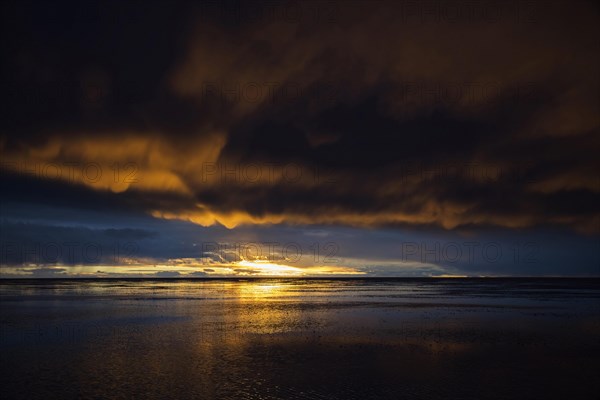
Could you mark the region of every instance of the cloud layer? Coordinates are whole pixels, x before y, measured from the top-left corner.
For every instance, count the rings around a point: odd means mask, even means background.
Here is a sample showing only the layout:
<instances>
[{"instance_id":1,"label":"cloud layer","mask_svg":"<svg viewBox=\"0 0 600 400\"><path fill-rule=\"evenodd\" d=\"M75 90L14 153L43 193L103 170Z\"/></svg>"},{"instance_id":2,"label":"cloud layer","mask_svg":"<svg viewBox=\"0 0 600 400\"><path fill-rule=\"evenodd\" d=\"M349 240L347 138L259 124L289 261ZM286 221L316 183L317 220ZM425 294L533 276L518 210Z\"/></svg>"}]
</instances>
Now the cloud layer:
<instances>
[{"instance_id":1,"label":"cloud layer","mask_svg":"<svg viewBox=\"0 0 600 400\"><path fill-rule=\"evenodd\" d=\"M432 2L432 8L400 2L299 2L296 6L261 3L226 6L211 3L197 8L182 4L167 13L149 6L132 25L115 20L80 28L85 40L62 30L65 23L81 19L78 9L63 13L56 20L42 19L41 14L8 25L25 38L21 47L7 45L10 105L0 133L3 180L13 186L4 199L66 204L94 208L108 204L117 209L142 211L158 218L188 220L206 227L218 223L231 228L243 224L337 224L368 227L419 225L451 229L495 226L513 228L555 225L588 233L599 232L599 88L598 7L591 2L539 2L527 6L473 5L469 2ZM96 5L80 23L115 15L131 23L132 11L123 6ZM37 23L48 29L35 28L27 37L25 32Z\"/></svg>"}]
</instances>

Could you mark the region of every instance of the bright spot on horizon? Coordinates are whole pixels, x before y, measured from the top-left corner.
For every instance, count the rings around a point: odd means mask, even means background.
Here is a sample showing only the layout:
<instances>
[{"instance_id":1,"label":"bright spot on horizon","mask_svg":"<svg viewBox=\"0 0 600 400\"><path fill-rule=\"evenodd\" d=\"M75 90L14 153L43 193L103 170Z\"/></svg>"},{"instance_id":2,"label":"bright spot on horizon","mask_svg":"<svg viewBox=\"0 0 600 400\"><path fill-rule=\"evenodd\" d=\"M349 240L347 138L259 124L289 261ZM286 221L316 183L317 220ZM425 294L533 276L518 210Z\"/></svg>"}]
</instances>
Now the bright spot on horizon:
<instances>
[{"instance_id":1,"label":"bright spot on horizon","mask_svg":"<svg viewBox=\"0 0 600 400\"><path fill-rule=\"evenodd\" d=\"M255 270L259 270L261 274L267 275L288 276L296 276L303 275L304 271L300 268L279 264L273 263L266 261L258 260L254 261L242 260L235 265L254 269Z\"/></svg>"}]
</instances>

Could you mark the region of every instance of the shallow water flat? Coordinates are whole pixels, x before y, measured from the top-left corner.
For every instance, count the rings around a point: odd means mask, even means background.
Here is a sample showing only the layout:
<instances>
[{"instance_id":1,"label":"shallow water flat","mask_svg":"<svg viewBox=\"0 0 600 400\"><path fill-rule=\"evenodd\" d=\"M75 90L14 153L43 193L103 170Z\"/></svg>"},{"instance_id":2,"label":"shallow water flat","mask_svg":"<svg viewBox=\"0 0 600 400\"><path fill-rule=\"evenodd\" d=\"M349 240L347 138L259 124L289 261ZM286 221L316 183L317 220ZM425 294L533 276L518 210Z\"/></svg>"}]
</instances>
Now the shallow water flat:
<instances>
[{"instance_id":1,"label":"shallow water flat","mask_svg":"<svg viewBox=\"0 0 600 400\"><path fill-rule=\"evenodd\" d=\"M1 367L0 376L3 398L44 399L54 398L245 399L596 399L600 389L596 371L600 370L600 280L586 279L293 279L229 280L48 280L0 281L0 304L2 328L0 333Z\"/></svg>"}]
</instances>

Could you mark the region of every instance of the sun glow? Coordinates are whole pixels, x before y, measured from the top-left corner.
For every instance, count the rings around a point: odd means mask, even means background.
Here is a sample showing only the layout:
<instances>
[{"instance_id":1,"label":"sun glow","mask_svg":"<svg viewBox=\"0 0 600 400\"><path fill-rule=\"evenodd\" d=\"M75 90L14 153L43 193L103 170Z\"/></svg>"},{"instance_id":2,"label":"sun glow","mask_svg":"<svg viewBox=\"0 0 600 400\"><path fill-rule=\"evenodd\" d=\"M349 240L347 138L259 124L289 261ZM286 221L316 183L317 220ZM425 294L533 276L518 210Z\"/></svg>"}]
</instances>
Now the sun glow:
<instances>
[{"instance_id":1,"label":"sun glow","mask_svg":"<svg viewBox=\"0 0 600 400\"><path fill-rule=\"evenodd\" d=\"M115 277L119 278L144 277L176 278L217 277L273 277L278 278L293 277L348 276L364 275L368 273L354 267L346 266L310 265L303 264L295 266L280 264L264 259L243 260L229 263L215 262L209 263L206 259L184 258L170 259L161 263L155 263L152 259L134 260L129 264L119 265L58 265L47 266L32 264L21 267L7 267L0 269L0 277L77 278L104 278Z\"/></svg>"},{"instance_id":2,"label":"sun glow","mask_svg":"<svg viewBox=\"0 0 600 400\"><path fill-rule=\"evenodd\" d=\"M236 264L238 266L243 268L247 268L255 274L273 276L299 276L304 274L304 272L301 268L278 264L260 260L253 261L243 260ZM239 272L243 272L243 270Z\"/></svg>"}]
</instances>

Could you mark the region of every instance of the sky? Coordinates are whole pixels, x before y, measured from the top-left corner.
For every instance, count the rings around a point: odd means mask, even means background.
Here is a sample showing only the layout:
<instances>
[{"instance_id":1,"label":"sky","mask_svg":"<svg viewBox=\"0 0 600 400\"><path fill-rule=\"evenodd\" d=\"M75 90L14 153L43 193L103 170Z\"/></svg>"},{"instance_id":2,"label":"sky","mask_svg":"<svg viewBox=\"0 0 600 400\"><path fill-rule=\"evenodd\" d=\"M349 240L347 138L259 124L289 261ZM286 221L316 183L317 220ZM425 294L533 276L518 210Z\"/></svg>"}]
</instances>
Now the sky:
<instances>
[{"instance_id":1,"label":"sky","mask_svg":"<svg viewBox=\"0 0 600 400\"><path fill-rule=\"evenodd\" d=\"M93 277L307 277L600 276L600 40L600 7L593 1L328 1L210 1L42 2L7 1L2 3L2 117L0 121L0 278Z\"/></svg>"}]
</instances>

